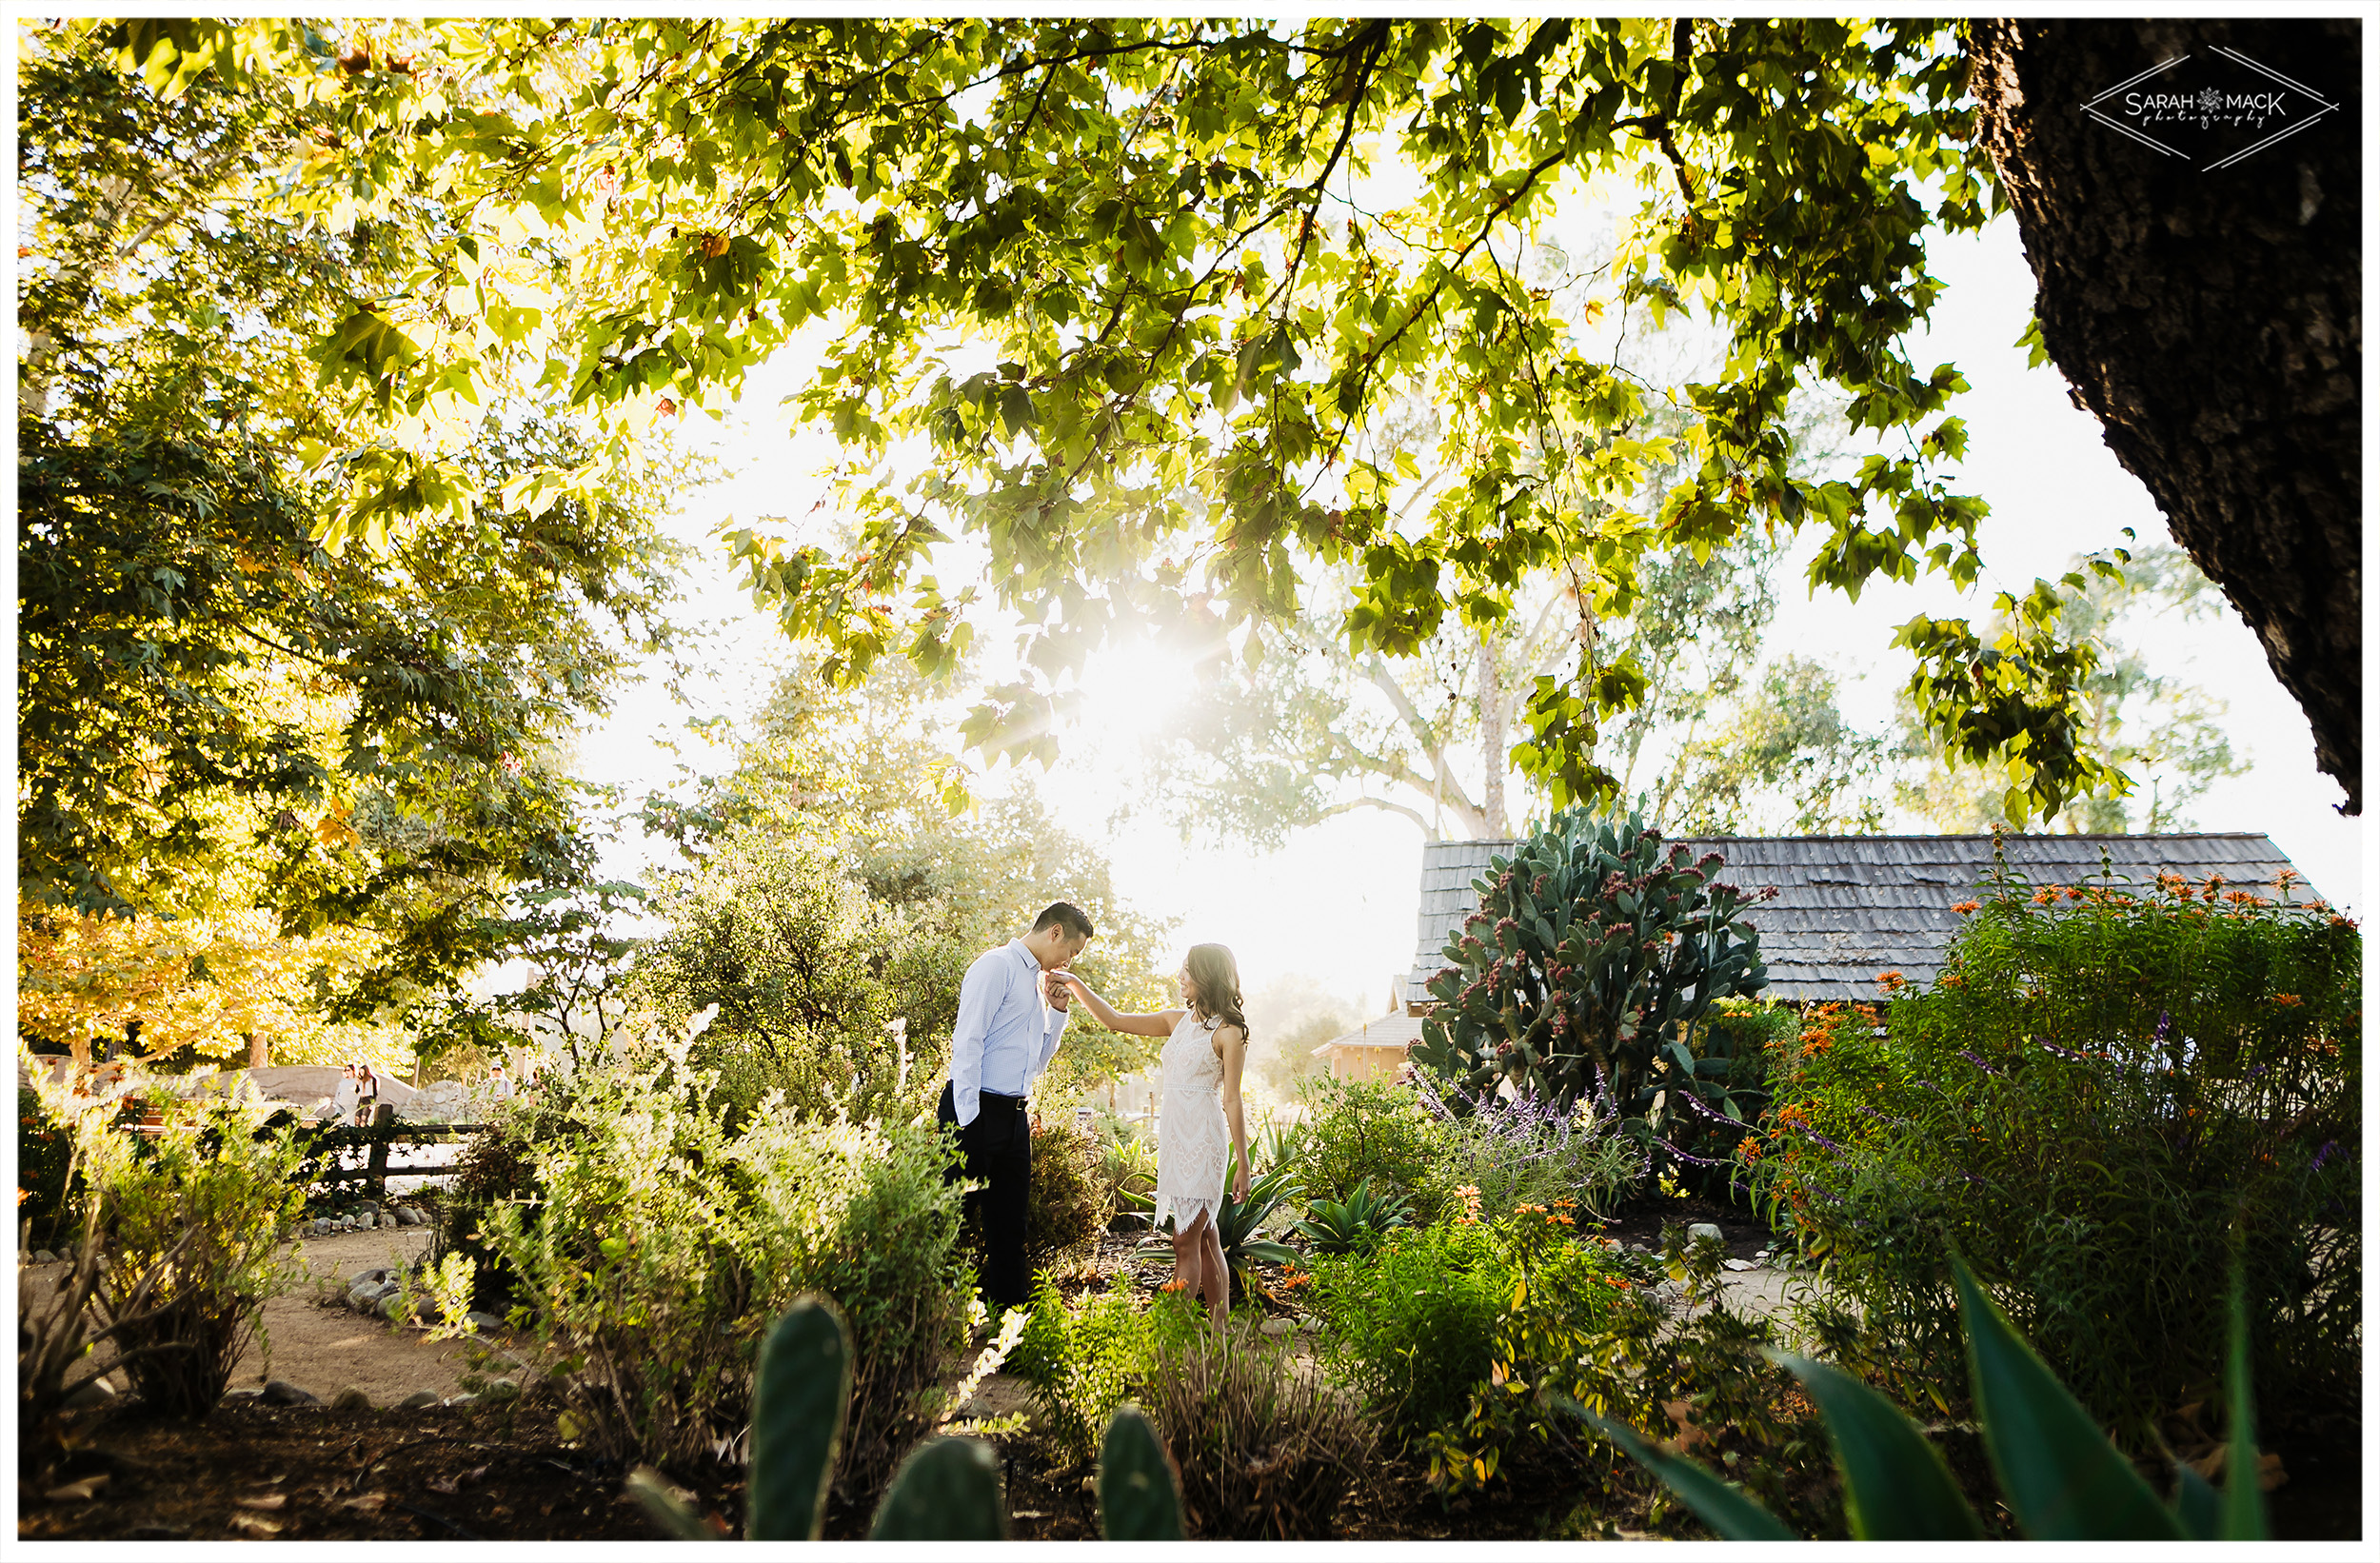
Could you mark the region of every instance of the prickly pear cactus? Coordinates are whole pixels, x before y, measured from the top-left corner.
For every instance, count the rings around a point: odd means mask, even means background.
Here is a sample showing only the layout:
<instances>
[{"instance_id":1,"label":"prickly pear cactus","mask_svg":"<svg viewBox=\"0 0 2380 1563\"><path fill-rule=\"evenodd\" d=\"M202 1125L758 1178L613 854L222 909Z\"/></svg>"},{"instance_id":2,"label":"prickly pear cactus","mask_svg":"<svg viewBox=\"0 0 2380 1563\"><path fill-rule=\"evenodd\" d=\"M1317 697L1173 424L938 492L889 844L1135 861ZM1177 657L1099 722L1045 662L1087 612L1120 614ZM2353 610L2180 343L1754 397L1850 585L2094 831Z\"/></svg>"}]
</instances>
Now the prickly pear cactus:
<instances>
[{"instance_id":1,"label":"prickly pear cactus","mask_svg":"<svg viewBox=\"0 0 2380 1563\"><path fill-rule=\"evenodd\" d=\"M753 1402L749 1535L752 1540L815 1540L821 1536L826 1494L847 1413L852 1375L852 1350L846 1326L831 1300L804 1296L769 1329L761 1350Z\"/></svg>"},{"instance_id":2,"label":"prickly pear cactus","mask_svg":"<svg viewBox=\"0 0 2380 1563\"><path fill-rule=\"evenodd\" d=\"M1759 897L1716 880L1718 854L1690 863L1684 845L1668 846L1636 811L1617 821L1573 808L1518 846L1513 860L1495 859L1478 887L1480 907L1444 947L1449 963L1427 986L1441 1007L1426 1019L1416 1059L1475 1092L1509 1079L1516 1088L1567 1105L1602 1089L1639 1138L1655 1141L1688 1093L1715 1112L1735 1116L1713 1077L1726 1068L1696 1070L1692 1029L1718 999L1755 994L1766 981L1755 932L1742 915Z\"/></svg>"},{"instance_id":3,"label":"prickly pear cactus","mask_svg":"<svg viewBox=\"0 0 2380 1563\"><path fill-rule=\"evenodd\" d=\"M1146 1417L1135 1407L1125 1406L1114 1413L1103 1436L1098 1461L1097 1487L1103 1538L1112 1541L1182 1540L1178 1481L1169 1454Z\"/></svg>"},{"instance_id":4,"label":"prickly pear cactus","mask_svg":"<svg viewBox=\"0 0 2380 1563\"><path fill-rule=\"evenodd\" d=\"M1005 1540L1007 1516L997 1458L990 1445L978 1439L953 1436L932 1438L908 1455L900 1466L880 1505L870 1533L875 1540L945 1541Z\"/></svg>"}]
</instances>

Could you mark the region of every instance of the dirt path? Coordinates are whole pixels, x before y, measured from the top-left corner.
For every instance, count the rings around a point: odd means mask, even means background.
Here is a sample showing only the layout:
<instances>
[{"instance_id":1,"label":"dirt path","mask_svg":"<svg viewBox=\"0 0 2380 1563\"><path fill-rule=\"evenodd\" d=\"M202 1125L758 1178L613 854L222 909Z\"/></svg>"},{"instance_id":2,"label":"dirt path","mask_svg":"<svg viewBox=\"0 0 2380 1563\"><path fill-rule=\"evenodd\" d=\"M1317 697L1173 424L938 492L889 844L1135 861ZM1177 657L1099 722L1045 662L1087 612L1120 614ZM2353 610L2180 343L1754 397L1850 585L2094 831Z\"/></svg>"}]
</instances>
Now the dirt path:
<instances>
[{"instance_id":1,"label":"dirt path","mask_svg":"<svg viewBox=\"0 0 2380 1563\"><path fill-rule=\"evenodd\" d=\"M464 1392L463 1375L471 1370L472 1350L461 1341L428 1341L421 1328L398 1328L343 1306L348 1279L364 1270L407 1264L426 1251L431 1236L427 1228L399 1228L332 1235L291 1245L302 1267L299 1277L264 1306L260 1331L232 1373L231 1389L258 1389L269 1378L285 1380L326 1399L344 1386L361 1389L376 1406L388 1406L421 1390L432 1391L443 1399ZM65 1265L27 1265L20 1270L20 1285L29 1300L46 1296L66 1269ZM526 1346L506 1333L492 1337L495 1343L527 1355ZM121 1373L109 1375L117 1389L126 1388Z\"/></svg>"}]
</instances>

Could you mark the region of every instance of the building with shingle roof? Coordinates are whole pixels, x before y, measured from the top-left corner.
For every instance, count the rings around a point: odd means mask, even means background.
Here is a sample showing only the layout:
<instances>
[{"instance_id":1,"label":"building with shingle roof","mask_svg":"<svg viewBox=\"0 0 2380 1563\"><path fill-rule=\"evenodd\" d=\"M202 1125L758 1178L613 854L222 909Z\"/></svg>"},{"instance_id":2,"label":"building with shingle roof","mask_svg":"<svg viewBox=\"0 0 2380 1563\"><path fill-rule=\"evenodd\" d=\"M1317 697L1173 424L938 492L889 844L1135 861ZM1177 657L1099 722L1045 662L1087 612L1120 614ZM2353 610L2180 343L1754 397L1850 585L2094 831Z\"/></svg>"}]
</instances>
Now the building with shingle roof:
<instances>
[{"instance_id":1,"label":"building with shingle roof","mask_svg":"<svg viewBox=\"0 0 2380 1563\"><path fill-rule=\"evenodd\" d=\"M1930 982L1961 919L1953 906L1975 898L1993 869L1993 839L1988 835L1676 838L1696 857L1715 851L1725 859L1719 877L1749 891L1774 886L1777 895L1746 914L1759 936L1770 997L1791 1002L1875 999L1877 976L1894 970L1915 982ZM2276 876L2295 868L2267 836L2249 832L2155 835L2008 835L2003 838L2010 871L2035 885L2075 883L2108 869L2120 880L2149 887L2159 874L2175 874L2195 883L2216 875L2228 883L2271 895ZM1513 854L1515 840L1426 842L1423 850L1417 950L1404 988L1409 1012L1432 1006L1425 985L1445 965L1444 945L1478 903L1474 882L1487 874L1491 858ZM2320 894L2301 878L2291 899L2307 901Z\"/></svg>"}]
</instances>

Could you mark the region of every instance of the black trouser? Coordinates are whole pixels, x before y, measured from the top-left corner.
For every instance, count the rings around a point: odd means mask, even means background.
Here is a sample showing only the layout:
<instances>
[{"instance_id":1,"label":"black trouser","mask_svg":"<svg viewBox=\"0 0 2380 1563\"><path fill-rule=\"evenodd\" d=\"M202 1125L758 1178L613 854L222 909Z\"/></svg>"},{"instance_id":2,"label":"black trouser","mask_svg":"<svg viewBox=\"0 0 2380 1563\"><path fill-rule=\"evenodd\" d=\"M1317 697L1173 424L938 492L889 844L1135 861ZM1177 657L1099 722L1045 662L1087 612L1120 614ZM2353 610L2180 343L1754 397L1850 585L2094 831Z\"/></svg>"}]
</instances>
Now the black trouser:
<instances>
[{"instance_id":1,"label":"black trouser","mask_svg":"<svg viewBox=\"0 0 2380 1563\"><path fill-rule=\"evenodd\" d=\"M1029 1276L1025 1250L1030 1174L1031 1131L1025 1099L982 1091L976 1119L957 1129L962 1158L945 1172L945 1180L976 1179L986 1185L964 1196L964 1219L981 1224L985 1257L980 1290L993 1312L1027 1304ZM937 1108L941 1123L958 1126L953 1087L946 1082Z\"/></svg>"}]
</instances>

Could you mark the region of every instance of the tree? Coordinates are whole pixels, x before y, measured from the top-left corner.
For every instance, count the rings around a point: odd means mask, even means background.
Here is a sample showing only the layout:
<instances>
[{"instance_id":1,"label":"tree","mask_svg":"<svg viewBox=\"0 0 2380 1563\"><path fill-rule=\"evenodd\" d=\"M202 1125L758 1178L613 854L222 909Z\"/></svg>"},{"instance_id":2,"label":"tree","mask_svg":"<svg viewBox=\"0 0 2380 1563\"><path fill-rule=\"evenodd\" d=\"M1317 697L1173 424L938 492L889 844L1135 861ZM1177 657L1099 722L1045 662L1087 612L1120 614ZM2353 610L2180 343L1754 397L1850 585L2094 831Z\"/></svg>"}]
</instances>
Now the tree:
<instances>
[{"instance_id":1,"label":"tree","mask_svg":"<svg viewBox=\"0 0 2380 1563\"><path fill-rule=\"evenodd\" d=\"M722 853L768 863L793 853L813 879L830 862L868 911L859 920L879 932L853 935L883 968L903 941L941 952L914 980L892 983L896 1009L877 1018L851 1057L891 1048L878 1033L895 1012L907 1020L906 1042L929 1075L946 1056L959 979L973 957L1021 934L1052 900L1067 900L1088 914L1098 934L1074 969L1126 1010L1155 1010L1168 1002L1164 972L1172 923L1141 915L1116 892L1107 861L1092 844L1059 825L1028 791L951 811L949 778L961 771L950 722L933 685L903 662L882 663L855 688L839 688L821 675L816 654L796 659L737 748L736 764L725 776L695 779L691 800L651 799L645 815L695 862L690 880L664 875L660 911L675 920L686 904L679 883L702 883ZM1051 1066L1050 1087L1061 1091L1133 1073L1154 1058L1155 1042L1078 1024ZM755 903L739 916L770 916L759 906L781 893L774 880L717 895ZM680 983L679 1007L689 1012L704 1003Z\"/></svg>"},{"instance_id":2,"label":"tree","mask_svg":"<svg viewBox=\"0 0 2380 1563\"><path fill-rule=\"evenodd\" d=\"M2220 725L2224 705L2200 688L2172 676L2154 673L2144 652L2125 640L2145 619L2169 617L2186 623L2205 621L2219 612L2212 585L2179 549L2164 544L2135 553L2117 581L2093 580L2066 620L2102 645L2098 665L2083 684L2092 744L2140 781L2129 794L2092 794L2065 815L2070 830L2101 832L2161 831L2191 828L2191 804L2218 781L2247 772ZM1925 816L1941 831L1981 832L2006 820L2009 780L2003 767L1950 769L1925 743L1920 728L1903 710L1901 752L1917 769L1895 788L1901 805Z\"/></svg>"},{"instance_id":3,"label":"tree","mask_svg":"<svg viewBox=\"0 0 2380 1563\"><path fill-rule=\"evenodd\" d=\"M322 1001L367 1016L502 951L487 941L507 885L563 872L575 827L577 786L553 760L575 722L603 709L637 650L667 647L673 549L656 522L684 471L663 464L591 499L508 487L515 476L583 460L578 435L548 408L522 399L476 409L448 395L420 420L447 437L449 460L400 530L360 524L349 488L357 473L403 465L403 437L376 418L349 419L318 389L312 345L344 329L348 297L402 274L407 232L390 225L330 231L275 209L281 167L332 130L321 106L275 78L194 75L171 95L115 71L88 33L48 29L22 62L20 181L30 229L23 268L18 489L20 885L42 903L93 912L211 916L268 910L291 939L363 928L374 957Z\"/></svg>"},{"instance_id":4,"label":"tree","mask_svg":"<svg viewBox=\"0 0 2380 1563\"><path fill-rule=\"evenodd\" d=\"M248 1063L327 1061L364 1055L386 1058L402 1051L388 1037L329 1023L323 1018L324 997L340 976L368 962L374 940L353 930L333 930L314 937L286 938L269 916L253 909L166 920L153 915L97 916L21 899L18 913L17 1022L21 1033L61 1047L84 1066L91 1063L93 1041L122 1042L143 1064L154 1069L208 1059Z\"/></svg>"},{"instance_id":5,"label":"tree","mask_svg":"<svg viewBox=\"0 0 2380 1563\"><path fill-rule=\"evenodd\" d=\"M1717 547L1757 523L1821 532L1812 581L1845 590L1930 569L1973 583L1985 505L1943 475L1964 447L1955 367L1914 364L1906 341L1936 303L1925 237L1979 228L1998 197L1976 137L1960 34L1940 21L1318 21L1302 28L1132 18L922 24L853 20L376 24L333 32L283 22L95 24L128 67L169 88L206 74L294 81L336 124L290 202L337 231L414 223L415 266L387 287L363 290L318 357L353 409L413 416L446 386L564 386L590 427L587 458L519 480L567 490L630 464L649 418L734 396L750 366L816 319L843 328L797 405L845 443L843 501L859 525L846 548L739 528L729 543L794 634L823 639L838 679L894 650L931 669L964 652L975 588L947 592L929 565L934 544L963 533L989 547L989 595L1036 625L1031 678L987 692L968 733L993 753L1049 753L1053 681L1112 628L1220 613L1248 649L1297 610L1299 561L1357 568L1362 586L1339 626L1355 645L1409 656L1451 618L1475 630L1509 621L1515 590L1557 566L1575 571L1594 619L1625 617L1648 550ZM2016 756L2029 804L2047 814L2107 775L2074 738L2073 677L2089 655L2056 642L2045 609L2027 651L1992 656L1940 624L1913 636L1925 721L1964 752ZM1570 330L1517 266L1534 225L1578 185L1638 197L1587 315L1659 322L1675 309L1707 315L1729 340L1722 370L1707 382L1640 386ZM1592 738L1639 686L1587 638L1575 671L1517 695L1515 759L1563 801L1614 790ZM1406 474L1377 438L1379 410L1418 397L1439 407L1462 480L1437 496L1418 535L1388 524ZM1880 448L1847 476L1796 477L1783 426L1797 389L1827 387ZM1603 505L1673 458L1692 467L1654 508ZM423 505L400 484L360 488L357 513L399 516ZM1691 413L1683 437L1646 433L1646 407L1672 398ZM408 468L424 486L448 466L431 451Z\"/></svg>"},{"instance_id":6,"label":"tree","mask_svg":"<svg viewBox=\"0 0 2380 1563\"><path fill-rule=\"evenodd\" d=\"M2345 813L2360 812L2362 463L2360 408L2361 157L2361 21L2334 20L2009 20L1972 24L1976 135L2014 212L2036 280L2039 345L2102 425L2108 446L2152 493L2182 545L2263 642L2271 668L2311 722L2317 764L2346 790ZM2205 170L2096 125L2073 108L2171 59L2226 49L2345 103L2337 116L2233 168ZM2301 93L2289 123L2304 124Z\"/></svg>"}]
</instances>

